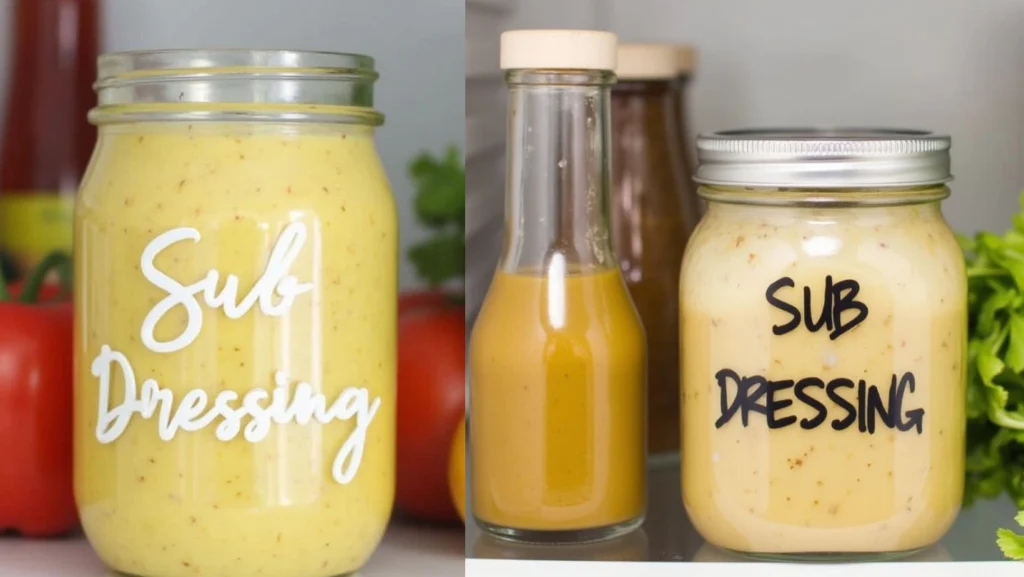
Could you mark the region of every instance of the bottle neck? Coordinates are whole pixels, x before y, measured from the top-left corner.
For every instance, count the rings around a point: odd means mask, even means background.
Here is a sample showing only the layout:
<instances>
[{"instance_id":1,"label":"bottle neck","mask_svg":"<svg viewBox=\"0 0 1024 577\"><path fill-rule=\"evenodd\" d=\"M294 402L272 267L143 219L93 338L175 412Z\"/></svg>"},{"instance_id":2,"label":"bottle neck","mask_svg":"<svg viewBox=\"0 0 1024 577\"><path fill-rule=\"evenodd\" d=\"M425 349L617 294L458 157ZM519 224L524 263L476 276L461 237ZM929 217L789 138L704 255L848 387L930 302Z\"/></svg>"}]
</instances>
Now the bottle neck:
<instances>
[{"instance_id":1,"label":"bottle neck","mask_svg":"<svg viewBox=\"0 0 1024 577\"><path fill-rule=\"evenodd\" d=\"M511 71L507 77L509 89L508 142L504 251L498 267L505 272L542 272L557 266L567 273L601 270L617 266L609 242L608 209L609 196L610 86L614 81L613 73L602 71L530 71Z\"/></svg>"}]
</instances>

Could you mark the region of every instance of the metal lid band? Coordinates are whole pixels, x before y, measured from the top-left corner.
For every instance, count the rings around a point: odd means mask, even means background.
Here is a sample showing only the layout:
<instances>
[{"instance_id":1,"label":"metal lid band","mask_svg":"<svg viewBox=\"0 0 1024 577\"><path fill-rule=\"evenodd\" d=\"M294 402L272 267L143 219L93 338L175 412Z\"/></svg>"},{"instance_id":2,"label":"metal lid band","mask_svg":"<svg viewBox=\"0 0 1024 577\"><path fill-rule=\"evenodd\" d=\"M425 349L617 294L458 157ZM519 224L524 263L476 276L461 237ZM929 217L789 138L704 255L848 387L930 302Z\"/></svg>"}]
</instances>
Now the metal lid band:
<instances>
[{"instance_id":1,"label":"metal lid band","mask_svg":"<svg viewBox=\"0 0 1024 577\"><path fill-rule=\"evenodd\" d=\"M804 129L768 129L723 131L698 136L697 143L699 165L695 179L700 184L750 187L843 189L916 187L941 184L952 180L950 169L950 137L918 130L836 128L808 128Z\"/></svg>"}]
</instances>

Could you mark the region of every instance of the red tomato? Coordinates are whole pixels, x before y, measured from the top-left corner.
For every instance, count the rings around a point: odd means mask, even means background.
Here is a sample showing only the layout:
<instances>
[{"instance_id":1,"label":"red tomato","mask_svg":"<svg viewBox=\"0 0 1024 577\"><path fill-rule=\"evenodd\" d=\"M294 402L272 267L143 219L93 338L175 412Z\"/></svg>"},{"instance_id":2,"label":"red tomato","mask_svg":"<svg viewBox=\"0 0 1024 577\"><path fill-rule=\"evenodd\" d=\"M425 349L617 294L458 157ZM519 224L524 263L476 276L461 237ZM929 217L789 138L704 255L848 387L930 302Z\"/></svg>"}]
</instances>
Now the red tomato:
<instances>
[{"instance_id":1,"label":"red tomato","mask_svg":"<svg viewBox=\"0 0 1024 577\"><path fill-rule=\"evenodd\" d=\"M450 303L444 296L425 296L421 294L399 305L398 342L397 469L396 507L406 514L419 519L441 522L458 522L460 518L452 501L448 480L448 468L453 436L465 410L465 306Z\"/></svg>"},{"instance_id":2,"label":"red tomato","mask_svg":"<svg viewBox=\"0 0 1024 577\"><path fill-rule=\"evenodd\" d=\"M399 295L398 306L398 311L399 315L414 309L437 308L441 308L446 305L450 304L450 298L446 295L437 291L424 290L426 291L416 291L406 292Z\"/></svg>"},{"instance_id":3,"label":"red tomato","mask_svg":"<svg viewBox=\"0 0 1024 577\"><path fill-rule=\"evenodd\" d=\"M0 314L5 321L0 328L0 532L8 528L30 537L47 537L66 533L77 525L77 516L72 487L72 309L71 303L37 304L0 302Z\"/></svg>"},{"instance_id":4,"label":"red tomato","mask_svg":"<svg viewBox=\"0 0 1024 577\"><path fill-rule=\"evenodd\" d=\"M60 285L56 283L48 282L40 286L37 298L37 302L43 302L55 300L60 296L61 290ZM24 282L19 280L8 285L8 290L12 299L16 299L20 297ZM66 298L60 300L69 300L70 296Z\"/></svg>"}]
</instances>

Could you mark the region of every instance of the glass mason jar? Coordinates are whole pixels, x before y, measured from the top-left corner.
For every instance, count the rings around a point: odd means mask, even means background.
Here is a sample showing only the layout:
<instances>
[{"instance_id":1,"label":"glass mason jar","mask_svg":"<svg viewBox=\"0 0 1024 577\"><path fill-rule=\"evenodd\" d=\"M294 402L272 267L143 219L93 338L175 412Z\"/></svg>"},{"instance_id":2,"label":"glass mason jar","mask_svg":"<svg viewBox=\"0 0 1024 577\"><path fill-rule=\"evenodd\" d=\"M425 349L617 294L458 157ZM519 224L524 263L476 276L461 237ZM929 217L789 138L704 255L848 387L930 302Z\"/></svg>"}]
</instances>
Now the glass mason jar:
<instances>
[{"instance_id":1,"label":"glass mason jar","mask_svg":"<svg viewBox=\"0 0 1024 577\"><path fill-rule=\"evenodd\" d=\"M679 102L676 90L677 54L674 46L663 44L619 44L616 74L617 82L612 89L612 172L611 241L646 333L648 356L648 449L653 459L675 466L679 447L679 328L678 299L680 268L685 246L699 218L698 209L691 201L695 196L691 175L684 161L679 115Z\"/></svg>"},{"instance_id":2,"label":"glass mason jar","mask_svg":"<svg viewBox=\"0 0 1024 577\"><path fill-rule=\"evenodd\" d=\"M641 525L645 507L645 386L646 354L643 330L609 242L609 89L614 80L616 38L607 32L530 30L504 33L501 56L510 92L504 250L472 332L469 351L470 404L469 425L472 511L480 528L499 538L535 542L581 542L611 539Z\"/></svg>"},{"instance_id":3,"label":"glass mason jar","mask_svg":"<svg viewBox=\"0 0 1024 577\"><path fill-rule=\"evenodd\" d=\"M372 109L373 59L361 55L232 50L139 52L103 55L99 61L99 106L89 114L100 136L75 209L75 489L84 532L101 559L117 571L147 577L185 575L315 577L351 573L363 565L381 540L392 509L394 476L397 224L395 204L372 136L383 117Z\"/></svg>"},{"instance_id":4,"label":"glass mason jar","mask_svg":"<svg viewBox=\"0 0 1024 577\"><path fill-rule=\"evenodd\" d=\"M683 265L680 298L683 350L682 497L694 527L714 546L759 556L880 557L905 555L938 542L957 517L963 492L965 436L966 278L962 253L939 207L948 194L950 140L925 131L853 130L733 131L698 138L698 181L710 207L689 243Z\"/></svg>"}]
</instances>

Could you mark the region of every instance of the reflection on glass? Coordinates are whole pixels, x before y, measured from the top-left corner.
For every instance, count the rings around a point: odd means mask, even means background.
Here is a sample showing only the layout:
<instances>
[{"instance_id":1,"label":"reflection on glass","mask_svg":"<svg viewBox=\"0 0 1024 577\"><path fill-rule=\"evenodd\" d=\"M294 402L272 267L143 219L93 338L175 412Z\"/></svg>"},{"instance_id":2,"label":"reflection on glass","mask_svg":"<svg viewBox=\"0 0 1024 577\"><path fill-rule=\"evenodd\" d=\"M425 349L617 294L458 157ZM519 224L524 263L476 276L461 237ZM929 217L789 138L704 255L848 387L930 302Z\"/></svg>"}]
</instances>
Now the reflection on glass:
<instances>
[{"instance_id":1,"label":"reflection on glass","mask_svg":"<svg viewBox=\"0 0 1024 577\"><path fill-rule=\"evenodd\" d=\"M480 533L473 545L471 557L479 558L525 560L551 560L619 562L624 561L643 562L649 559L649 542L645 530L641 528L622 536L600 542L581 544L546 545L515 542L496 538L485 533Z\"/></svg>"},{"instance_id":2,"label":"reflection on glass","mask_svg":"<svg viewBox=\"0 0 1024 577\"><path fill-rule=\"evenodd\" d=\"M752 563L763 562L760 559L722 549L709 544L705 543L698 550L691 561L696 562L725 563ZM943 545L939 544L926 548L911 555L892 560L892 562L953 562L953 557ZM815 562L821 562L820 558ZM836 561L847 561L846 559L840 560Z\"/></svg>"}]
</instances>

